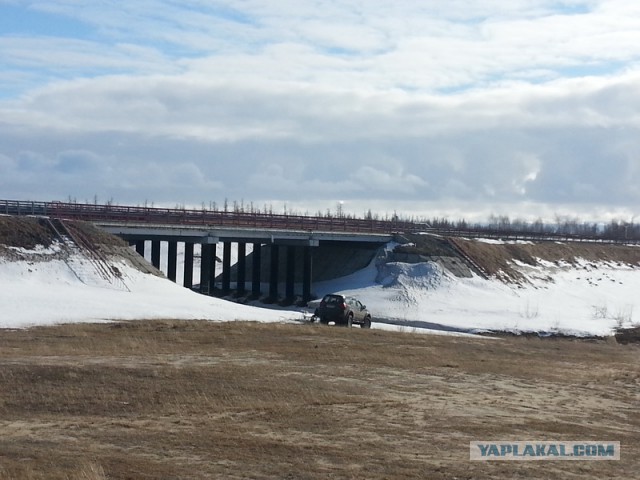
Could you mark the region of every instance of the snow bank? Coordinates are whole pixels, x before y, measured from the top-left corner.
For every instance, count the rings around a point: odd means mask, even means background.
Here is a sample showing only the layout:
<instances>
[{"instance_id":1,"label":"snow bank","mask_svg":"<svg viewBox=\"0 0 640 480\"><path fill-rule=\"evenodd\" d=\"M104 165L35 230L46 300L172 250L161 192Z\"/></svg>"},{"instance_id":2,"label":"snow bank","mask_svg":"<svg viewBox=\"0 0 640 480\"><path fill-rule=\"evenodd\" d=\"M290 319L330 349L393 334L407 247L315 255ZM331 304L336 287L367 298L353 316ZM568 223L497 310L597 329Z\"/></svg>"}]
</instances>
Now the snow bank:
<instances>
[{"instance_id":1,"label":"snow bank","mask_svg":"<svg viewBox=\"0 0 640 480\"><path fill-rule=\"evenodd\" d=\"M541 264L539 268L522 264L517 266L530 283L521 287L476 277L465 279L454 277L437 263L429 262L410 264L399 262L376 264L375 259L368 267L344 278L314 284L314 292L320 296L334 291L358 297L372 312L375 328L466 333L489 330L519 332L559 333L577 335L610 335L617 327L627 327L639 323L640 307L640 276L638 270L628 266L585 262L574 265ZM61 258L59 248L11 251L14 259L0 258L0 328L11 328L54 323L144 319L203 319L219 321L243 320L269 322L302 320L303 312L241 305L212 297L202 296L162 278L139 272L123 261L114 265L123 273L122 279L128 290L83 283Z\"/></svg>"},{"instance_id":2,"label":"snow bank","mask_svg":"<svg viewBox=\"0 0 640 480\"><path fill-rule=\"evenodd\" d=\"M509 285L497 280L486 280L476 277L465 279L454 277L435 263L406 264L394 262L376 268L375 263L351 276L317 285L319 294L338 292L357 297L369 308L375 318L399 324L465 332L487 331L530 332L584 336L603 336L612 334L616 328L630 326L639 322L640 302L636 293L640 287L640 272L634 268L603 263L594 267L592 263L585 262L576 266L523 267L522 271L531 283L525 287Z\"/></svg>"},{"instance_id":3,"label":"snow bank","mask_svg":"<svg viewBox=\"0 0 640 480\"><path fill-rule=\"evenodd\" d=\"M244 320L269 322L288 321L301 318L301 314L294 312L283 312L241 305L215 298L200 295L164 279L137 271L124 262L113 264L123 273L123 280L130 291L83 284L63 260L53 258L46 261L10 261L0 258L0 329L69 322L93 322L98 321L169 318L174 319L202 319L222 321Z\"/></svg>"}]
</instances>

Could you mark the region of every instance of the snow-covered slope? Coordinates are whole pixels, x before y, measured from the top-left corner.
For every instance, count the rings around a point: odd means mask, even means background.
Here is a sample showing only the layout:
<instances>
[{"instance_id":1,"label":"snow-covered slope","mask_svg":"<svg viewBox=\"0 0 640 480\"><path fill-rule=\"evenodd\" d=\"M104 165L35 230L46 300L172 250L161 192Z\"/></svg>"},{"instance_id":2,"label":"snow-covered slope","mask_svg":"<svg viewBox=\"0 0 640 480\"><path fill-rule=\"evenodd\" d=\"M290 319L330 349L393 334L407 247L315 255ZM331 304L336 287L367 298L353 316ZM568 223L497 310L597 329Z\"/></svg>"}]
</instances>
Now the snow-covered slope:
<instances>
[{"instance_id":1,"label":"snow-covered slope","mask_svg":"<svg viewBox=\"0 0 640 480\"><path fill-rule=\"evenodd\" d=\"M535 268L523 265L517 266L530 283L523 286L509 285L497 280L487 280L477 277L466 279L454 277L435 263L408 264L404 263L390 263L377 267L374 262L367 268L350 276L315 286L320 294L337 291L358 297L376 316L388 319L395 323L405 322L408 326L419 325L464 331L489 330L517 332L560 333L575 335L609 335L617 328L637 324L640 319L640 269L628 266L587 262L561 266L540 262L543 266Z\"/></svg>"},{"instance_id":2,"label":"snow-covered slope","mask_svg":"<svg viewBox=\"0 0 640 480\"><path fill-rule=\"evenodd\" d=\"M122 274L122 280L128 289L123 289L116 285L89 285L82 282L69 266L69 262L60 258L55 247L45 250L40 249L34 257L31 252L12 249L15 255L25 257L20 260L10 260L0 257L0 328L10 328L66 322L82 322L139 319L201 319L231 321L236 320L250 320L267 322L300 319L301 313L277 311L241 305L215 298L200 295L157 276L140 272L123 261L114 264ZM75 263L82 263L83 259L75 257L70 260Z\"/></svg>"},{"instance_id":3,"label":"snow-covered slope","mask_svg":"<svg viewBox=\"0 0 640 480\"><path fill-rule=\"evenodd\" d=\"M476 277L463 279L452 276L438 264L429 262L413 264L395 262L378 265L374 261L366 268L349 276L314 285L315 293L342 292L356 296L366 304L376 319L383 321L373 324L379 328L407 329L420 328L466 332L494 330L592 335L609 335L616 327L636 325L640 317L640 301L637 294L640 288L640 270L627 266L587 262L572 266L541 263L540 267L518 266L531 283L520 287ZM10 249L13 258L0 257L0 329L53 323L158 318L187 319L275 321L299 321L304 317L300 311L260 308L200 295L162 278L138 271L123 260L114 265L121 271L124 286L82 282L69 266L83 262L81 258L62 259L57 246L47 250L25 251Z\"/></svg>"}]
</instances>

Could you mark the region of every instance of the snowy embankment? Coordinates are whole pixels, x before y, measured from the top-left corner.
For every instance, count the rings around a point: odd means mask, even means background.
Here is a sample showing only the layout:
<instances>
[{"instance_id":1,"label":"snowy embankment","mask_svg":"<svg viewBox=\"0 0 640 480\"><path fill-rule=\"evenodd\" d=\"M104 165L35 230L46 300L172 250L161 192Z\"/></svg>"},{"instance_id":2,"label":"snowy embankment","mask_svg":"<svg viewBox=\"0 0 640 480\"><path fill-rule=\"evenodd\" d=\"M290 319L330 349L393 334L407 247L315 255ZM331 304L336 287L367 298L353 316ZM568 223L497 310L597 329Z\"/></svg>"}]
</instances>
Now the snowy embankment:
<instances>
[{"instance_id":1,"label":"snowy embankment","mask_svg":"<svg viewBox=\"0 0 640 480\"><path fill-rule=\"evenodd\" d=\"M378 267L373 263L365 269L338 280L315 286L319 293L337 291L358 297L376 317L387 319L390 323L466 332L473 332L491 330L517 333L536 332L543 335L560 334L583 336L610 336L617 328L637 325L640 311L640 299L637 294L640 288L640 270L627 266L602 263L597 265L590 262L559 266L541 261L542 267L518 266L529 282L521 286L475 277L466 279L454 277L435 263L408 264L404 263L388 263Z\"/></svg>"},{"instance_id":2,"label":"snowy embankment","mask_svg":"<svg viewBox=\"0 0 640 480\"><path fill-rule=\"evenodd\" d=\"M519 266L529 282L519 286L474 277L466 279L453 276L436 263L384 263L377 266L374 260L367 268L346 277L316 284L314 288L316 294L339 292L355 296L368 306L374 317L374 328L405 330L470 333L478 331L536 332L544 334L609 335L617 328L635 325L640 307L637 291L640 287L640 271L628 266L585 262L574 266L541 263L541 267ZM61 259L60 246L32 251L11 248L14 259L0 258L0 328L12 328L55 323L147 319L203 319L219 321L239 320L269 322L303 320L303 314L297 310L271 309L248 306L197 294L165 279L138 271L123 260L114 264L122 274L121 281L110 283L98 278L94 283L81 277L83 258Z\"/></svg>"},{"instance_id":3,"label":"snowy embankment","mask_svg":"<svg viewBox=\"0 0 640 480\"><path fill-rule=\"evenodd\" d=\"M9 260L0 257L0 328L12 328L70 322L85 322L144 319L201 319L221 321L239 320L273 322L300 319L302 314L295 312L283 312L241 305L211 297L200 295L162 278L136 270L124 261L113 263L122 274L122 281L111 284L95 275L96 281L93 286L81 281L67 263L58 256L56 247L37 251L38 260ZM30 251L12 249L16 254L30 255ZM87 263L86 259L72 258L75 263Z\"/></svg>"}]
</instances>

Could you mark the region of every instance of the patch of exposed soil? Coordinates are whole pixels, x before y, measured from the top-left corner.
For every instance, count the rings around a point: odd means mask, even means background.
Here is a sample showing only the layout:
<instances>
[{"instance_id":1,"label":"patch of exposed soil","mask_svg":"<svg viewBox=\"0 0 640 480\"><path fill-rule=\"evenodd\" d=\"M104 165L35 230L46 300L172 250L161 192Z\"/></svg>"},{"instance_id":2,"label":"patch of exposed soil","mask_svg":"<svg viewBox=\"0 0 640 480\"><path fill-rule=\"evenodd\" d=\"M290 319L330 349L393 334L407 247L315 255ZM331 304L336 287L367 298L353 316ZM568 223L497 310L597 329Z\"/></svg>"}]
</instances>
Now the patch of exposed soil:
<instances>
[{"instance_id":1,"label":"patch of exposed soil","mask_svg":"<svg viewBox=\"0 0 640 480\"><path fill-rule=\"evenodd\" d=\"M636 343L640 343L640 327L633 327L635 328L620 329L616 332L615 337L617 342L623 344Z\"/></svg>"}]
</instances>

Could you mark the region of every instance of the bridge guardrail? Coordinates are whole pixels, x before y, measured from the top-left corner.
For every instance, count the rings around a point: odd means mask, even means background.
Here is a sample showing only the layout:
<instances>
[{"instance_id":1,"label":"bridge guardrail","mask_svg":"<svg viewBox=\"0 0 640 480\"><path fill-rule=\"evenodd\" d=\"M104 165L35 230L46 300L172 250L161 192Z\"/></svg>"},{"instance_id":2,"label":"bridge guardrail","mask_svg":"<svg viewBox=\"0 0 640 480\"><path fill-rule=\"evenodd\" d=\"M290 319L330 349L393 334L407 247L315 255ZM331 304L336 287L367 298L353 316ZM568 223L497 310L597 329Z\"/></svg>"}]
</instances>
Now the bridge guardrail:
<instances>
[{"instance_id":1,"label":"bridge guardrail","mask_svg":"<svg viewBox=\"0 0 640 480\"><path fill-rule=\"evenodd\" d=\"M75 220L135 223L161 223L196 226L213 226L249 228L339 232L391 234L396 233L430 233L443 236L500 239L514 241L550 241L640 244L640 239L606 238L599 236L585 236L561 233L535 232L524 232L484 229L433 228L423 223L399 220L362 219L347 217L330 217L291 215L269 213L184 209L111 205L85 204L53 201L47 202L0 200L0 213L11 215L36 215Z\"/></svg>"},{"instance_id":2,"label":"bridge guardrail","mask_svg":"<svg viewBox=\"0 0 640 480\"><path fill-rule=\"evenodd\" d=\"M362 233L392 233L409 230L416 226L410 222L400 221L387 221L334 217L330 218L320 217L275 214L271 213L229 212L220 211L175 209L143 207L76 204L53 202L47 205L51 215L82 220L116 221L150 223L169 223L181 225L203 225L235 227L313 231L332 231Z\"/></svg>"}]
</instances>

